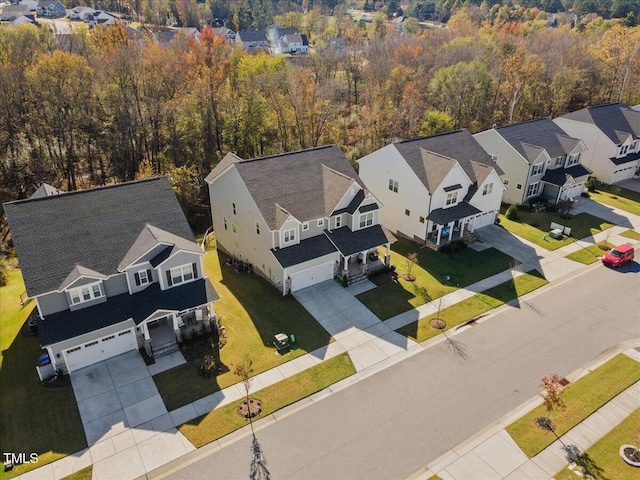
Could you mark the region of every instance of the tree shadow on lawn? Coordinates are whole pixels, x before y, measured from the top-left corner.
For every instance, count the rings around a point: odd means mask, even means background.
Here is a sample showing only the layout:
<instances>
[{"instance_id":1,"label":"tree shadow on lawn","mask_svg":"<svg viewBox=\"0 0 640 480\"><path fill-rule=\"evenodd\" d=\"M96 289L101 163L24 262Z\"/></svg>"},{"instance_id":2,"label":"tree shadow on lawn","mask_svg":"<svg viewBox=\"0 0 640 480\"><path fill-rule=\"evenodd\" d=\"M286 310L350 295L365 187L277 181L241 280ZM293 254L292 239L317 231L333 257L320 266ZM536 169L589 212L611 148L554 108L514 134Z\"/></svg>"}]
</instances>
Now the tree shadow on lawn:
<instances>
[{"instance_id":1,"label":"tree shadow on lawn","mask_svg":"<svg viewBox=\"0 0 640 480\"><path fill-rule=\"evenodd\" d=\"M218 251L218 259L222 276L222 284L228 288L242 308L246 311L261 338L263 345L275 352L274 337L277 333L294 334L296 341L291 350L301 350L300 354L312 351L329 344L331 337L293 296L282 296L279 291L256 273L239 272L232 266L227 265L228 256Z\"/></svg>"},{"instance_id":2,"label":"tree shadow on lawn","mask_svg":"<svg viewBox=\"0 0 640 480\"><path fill-rule=\"evenodd\" d=\"M22 452L39 454L38 464L26 464L17 466L10 472L3 475L9 478L78 451L87 447L86 439L73 390L71 385L59 388L47 388L41 384L35 369L39 357L42 353L38 336L28 337L22 334L23 327L17 333L10 346L2 352L2 367L0 371L0 383L2 387L2 394L0 398L0 438L2 451L18 453ZM26 320L35 310L35 305L28 304L24 313L20 312L20 317ZM10 328L5 328L2 335L11 335Z\"/></svg>"}]
</instances>

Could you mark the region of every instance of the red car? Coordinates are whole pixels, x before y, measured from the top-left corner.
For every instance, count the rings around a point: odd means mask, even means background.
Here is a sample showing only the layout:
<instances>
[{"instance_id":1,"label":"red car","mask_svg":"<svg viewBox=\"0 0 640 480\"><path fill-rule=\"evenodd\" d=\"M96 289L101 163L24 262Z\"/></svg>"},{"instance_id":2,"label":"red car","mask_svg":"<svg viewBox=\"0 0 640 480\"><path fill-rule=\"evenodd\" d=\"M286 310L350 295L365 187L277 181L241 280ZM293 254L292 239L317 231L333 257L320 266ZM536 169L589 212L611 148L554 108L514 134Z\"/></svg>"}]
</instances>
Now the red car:
<instances>
[{"instance_id":1,"label":"red car","mask_svg":"<svg viewBox=\"0 0 640 480\"><path fill-rule=\"evenodd\" d=\"M628 244L625 244L614 248L604 255L601 259L602 263L608 266L615 267L619 267L624 264L634 259L634 250L632 246Z\"/></svg>"}]
</instances>

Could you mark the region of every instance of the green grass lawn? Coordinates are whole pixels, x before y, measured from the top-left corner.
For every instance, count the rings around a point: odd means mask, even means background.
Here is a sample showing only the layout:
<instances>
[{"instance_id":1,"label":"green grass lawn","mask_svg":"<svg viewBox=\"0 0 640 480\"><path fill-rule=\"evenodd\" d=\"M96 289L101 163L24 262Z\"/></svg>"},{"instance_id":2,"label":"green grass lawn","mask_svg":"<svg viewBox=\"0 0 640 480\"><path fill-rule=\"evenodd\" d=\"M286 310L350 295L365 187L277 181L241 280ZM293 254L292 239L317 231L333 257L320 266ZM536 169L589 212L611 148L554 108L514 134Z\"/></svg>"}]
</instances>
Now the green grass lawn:
<instances>
[{"instance_id":1,"label":"green grass lawn","mask_svg":"<svg viewBox=\"0 0 640 480\"><path fill-rule=\"evenodd\" d=\"M601 407L618 394L640 379L640 363L620 353L608 362L568 386L562 396L563 400L567 407L565 411L551 411L550 419L556 424L555 434L561 436ZM538 417L546 416L546 409L541 405L525 415L507 427L507 431L527 456L532 457L536 455L556 440L556 436L551 432L540 429L533 421Z\"/></svg>"},{"instance_id":2,"label":"green grass lawn","mask_svg":"<svg viewBox=\"0 0 640 480\"><path fill-rule=\"evenodd\" d=\"M411 266L411 274L417 278L412 283L400 278L388 282L372 290L361 294L356 297L380 319L384 320L426 303L423 297L416 294L416 288L425 288L431 298L438 298L457 289L471 284L509 268L511 257L493 248L480 252L467 248L454 254L447 254L424 248L406 239L400 239L392 245L391 263L396 266L396 274L404 274L408 272L407 255L413 252L418 253L419 264ZM445 280L448 275L450 280Z\"/></svg>"},{"instance_id":3,"label":"green grass lawn","mask_svg":"<svg viewBox=\"0 0 640 480\"><path fill-rule=\"evenodd\" d=\"M25 464L15 467L12 471L0 473L1 479L14 477L83 449L87 445L72 387L52 389L41 386L35 368L38 357L42 352L37 337L26 337L22 335L21 328L36 306L32 300L23 307L19 304L19 296L25 289L20 270L15 269L10 273L8 283L5 287L0 287L0 348L2 352L0 359L0 439L2 452L17 452L36 453L40 456L37 464Z\"/></svg>"},{"instance_id":4,"label":"green grass lawn","mask_svg":"<svg viewBox=\"0 0 640 480\"><path fill-rule=\"evenodd\" d=\"M227 343L220 351L221 362L230 369L214 379L204 379L197 374L199 360L187 363L157 375L153 377L167 408L172 410L233 384L240 380L232 373L233 367L248 357L252 359L255 374L272 368L328 344L331 340L329 335L305 309L292 297L282 297L278 291L256 275L245 273L236 273L234 269L225 265L226 257L215 250L215 245L212 241L208 247L207 255L203 259L205 272L221 298L215 305L216 311L228 334ZM281 332L296 335L296 345L288 354L278 355L272 343L274 335Z\"/></svg>"},{"instance_id":5,"label":"green grass lawn","mask_svg":"<svg viewBox=\"0 0 640 480\"><path fill-rule=\"evenodd\" d=\"M640 240L640 233L632 229L630 229L621 233L620 235L634 240Z\"/></svg>"},{"instance_id":6,"label":"green grass lawn","mask_svg":"<svg viewBox=\"0 0 640 480\"><path fill-rule=\"evenodd\" d=\"M92 465L89 466L72 474L67 476L60 480L91 480L92 478Z\"/></svg>"},{"instance_id":7,"label":"green grass lawn","mask_svg":"<svg viewBox=\"0 0 640 480\"><path fill-rule=\"evenodd\" d=\"M447 330L459 325L520 296L530 292L548 283L536 269L518 276L514 281L506 282L451 306L444 305L439 317L445 321ZM441 333L441 330L432 327L429 323L431 319L438 317L437 313L422 318L397 330L397 332L418 342L422 342Z\"/></svg>"},{"instance_id":8,"label":"green grass lawn","mask_svg":"<svg viewBox=\"0 0 640 480\"><path fill-rule=\"evenodd\" d=\"M589 192L590 198L594 200L609 206L623 210L636 215L640 215L640 193L620 187L608 185L599 185L596 192Z\"/></svg>"},{"instance_id":9,"label":"green grass lawn","mask_svg":"<svg viewBox=\"0 0 640 480\"><path fill-rule=\"evenodd\" d=\"M618 453L621 446L629 444L633 445L633 439L640 425L640 409L638 409L605 436L577 458L575 463L585 469L587 474L591 475L597 480L606 480L610 479L621 480L637 480L639 474L638 469L624 462ZM553 477L557 480L573 480L584 477L578 477L567 466Z\"/></svg>"},{"instance_id":10,"label":"green grass lawn","mask_svg":"<svg viewBox=\"0 0 640 480\"><path fill-rule=\"evenodd\" d=\"M552 251L570 244L576 239L580 239L588 237L614 226L604 220L586 213L580 213L567 220L563 219L558 212L547 212L538 214L526 211L518 211L518 220L509 220L503 214L499 215L500 225L512 233L548 250ZM548 234L551 222L557 223L571 228L571 237L565 237L561 240L552 239Z\"/></svg>"},{"instance_id":11,"label":"green grass lawn","mask_svg":"<svg viewBox=\"0 0 640 480\"><path fill-rule=\"evenodd\" d=\"M566 258L585 264L590 264L594 263L600 259L606 252L615 246L611 243L605 242L605 244L600 243L592 245L572 253L566 256ZM604 246L606 249L600 248Z\"/></svg>"},{"instance_id":12,"label":"green grass lawn","mask_svg":"<svg viewBox=\"0 0 640 480\"><path fill-rule=\"evenodd\" d=\"M356 373L355 369L348 354L341 354L284 380L251 394L251 398L261 399L263 406L262 418L282 408L323 389L330 385ZM237 414L237 406L240 401L231 403L186 423L179 427L179 431L198 448L238 429L248 424L246 420Z\"/></svg>"}]
</instances>

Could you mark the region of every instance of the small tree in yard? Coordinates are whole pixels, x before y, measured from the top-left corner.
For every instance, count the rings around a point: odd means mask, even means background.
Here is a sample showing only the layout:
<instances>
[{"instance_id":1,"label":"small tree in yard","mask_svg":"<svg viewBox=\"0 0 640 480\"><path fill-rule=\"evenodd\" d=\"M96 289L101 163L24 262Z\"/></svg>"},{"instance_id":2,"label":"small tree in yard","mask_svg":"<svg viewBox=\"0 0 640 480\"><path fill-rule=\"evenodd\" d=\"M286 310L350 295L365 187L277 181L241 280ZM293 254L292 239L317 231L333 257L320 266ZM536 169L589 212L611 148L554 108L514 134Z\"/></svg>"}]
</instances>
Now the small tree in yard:
<instances>
[{"instance_id":1,"label":"small tree in yard","mask_svg":"<svg viewBox=\"0 0 640 480\"><path fill-rule=\"evenodd\" d=\"M561 397L565 387L562 382L560 377L556 374L552 374L550 377L544 376L541 380L540 386L544 388L544 391L539 394L543 399L543 404L547 412L546 418L541 418L536 419L540 426L548 430L553 431L554 427L552 423L549 419L551 411L555 409L564 410L566 409L566 405Z\"/></svg>"},{"instance_id":2,"label":"small tree in yard","mask_svg":"<svg viewBox=\"0 0 640 480\"><path fill-rule=\"evenodd\" d=\"M517 220L518 216L517 212L517 208L515 204L511 204L508 208L505 213L505 217L510 220Z\"/></svg>"},{"instance_id":3,"label":"small tree in yard","mask_svg":"<svg viewBox=\"0 0 640 480\"><path fill-rule=\"evenodd\" d=\"M418 264L418 253L414 252L407 255L407 276L409 277L411 276L411 272L413 265Z\"/></svg>"}]
</instances>

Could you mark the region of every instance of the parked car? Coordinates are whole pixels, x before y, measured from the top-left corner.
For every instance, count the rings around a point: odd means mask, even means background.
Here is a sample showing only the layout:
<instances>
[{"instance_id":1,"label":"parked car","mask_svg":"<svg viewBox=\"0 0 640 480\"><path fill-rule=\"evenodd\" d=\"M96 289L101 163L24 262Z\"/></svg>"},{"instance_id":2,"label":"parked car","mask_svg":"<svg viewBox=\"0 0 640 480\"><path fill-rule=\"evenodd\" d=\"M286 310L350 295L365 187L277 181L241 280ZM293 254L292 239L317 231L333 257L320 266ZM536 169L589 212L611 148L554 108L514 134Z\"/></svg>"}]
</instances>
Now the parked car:
<instances>
[{"instance_id":1,"label":"parked car","mask_svg":"<svg viewBox=\"0 0 640 480\"><path fill-rule=\"evenodd\" d=\"M614 248L604 255L601 259L602 263L608 266L615 267L619 267L624 264L634 259L634 248L628 244L623 244L625 245L618 246Z\"/></svg>"}]
</instances>

